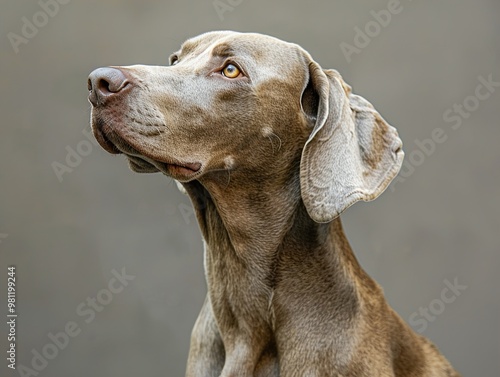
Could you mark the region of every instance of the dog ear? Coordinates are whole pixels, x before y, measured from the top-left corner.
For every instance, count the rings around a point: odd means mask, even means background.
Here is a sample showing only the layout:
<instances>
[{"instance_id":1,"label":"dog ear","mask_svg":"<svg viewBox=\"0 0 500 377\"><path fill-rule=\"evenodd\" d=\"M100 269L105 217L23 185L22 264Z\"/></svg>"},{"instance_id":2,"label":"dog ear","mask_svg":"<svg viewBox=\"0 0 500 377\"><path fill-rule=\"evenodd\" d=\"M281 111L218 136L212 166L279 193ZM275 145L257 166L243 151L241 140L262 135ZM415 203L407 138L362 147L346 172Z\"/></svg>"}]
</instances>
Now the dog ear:
<instances>
[{"instance_id":1,"label":"dog ear","mask_svg":"<svg viewBox=\"0 0 500 377\"><path fill-rule=\"evenodd\" d=\"M329 222L350 206L359 200L368 201L375 199L384 191L400 169L403 159L402 143L396 130L386 122L367 100L351 93L351 87L345 83L339 73L334 70L324 70L313 60L309 64L310 80L302 96L302 109L315 124L303 149L300 167L301 195L306 208L311 218L318 223Z\"/></svg>"}]
</instances>

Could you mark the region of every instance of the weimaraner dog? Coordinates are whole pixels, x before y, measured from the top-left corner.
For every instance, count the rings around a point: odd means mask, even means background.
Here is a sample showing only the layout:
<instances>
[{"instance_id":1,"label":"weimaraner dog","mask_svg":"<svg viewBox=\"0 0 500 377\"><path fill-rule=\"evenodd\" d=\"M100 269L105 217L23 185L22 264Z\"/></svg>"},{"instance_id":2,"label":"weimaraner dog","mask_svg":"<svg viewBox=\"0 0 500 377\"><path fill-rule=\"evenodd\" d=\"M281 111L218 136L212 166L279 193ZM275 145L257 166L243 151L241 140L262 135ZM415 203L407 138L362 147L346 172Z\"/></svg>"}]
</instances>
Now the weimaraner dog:
<instances>
[{"instance_id":1,"label":"weimaraner dog","mask_svg":"<svg viewBox=\"0 0 500 377\"><path fill-rule=\"evenodd\" d=\"M91 118L95 137L107 152L126 155L132 171L145 173L160 172L178 181L193 203L204 240L204 257L208 294L192 333L186 376L192 377L283 377L308 376L378 377L382 376L429 377L459 376L431 342L415 333L388 305L378 284L359 266L343 231L339 214L359 200L370 201L380 195L398 172L403 160L402 144L395 129L388 125L368 101L352 92L336 70L322 69L302 47L264 35L223 31L206 33L186 41L170 58L170 66L136 66L99 68L89 75L89 99L93 106Z\"/></svg>"}]
</instances>

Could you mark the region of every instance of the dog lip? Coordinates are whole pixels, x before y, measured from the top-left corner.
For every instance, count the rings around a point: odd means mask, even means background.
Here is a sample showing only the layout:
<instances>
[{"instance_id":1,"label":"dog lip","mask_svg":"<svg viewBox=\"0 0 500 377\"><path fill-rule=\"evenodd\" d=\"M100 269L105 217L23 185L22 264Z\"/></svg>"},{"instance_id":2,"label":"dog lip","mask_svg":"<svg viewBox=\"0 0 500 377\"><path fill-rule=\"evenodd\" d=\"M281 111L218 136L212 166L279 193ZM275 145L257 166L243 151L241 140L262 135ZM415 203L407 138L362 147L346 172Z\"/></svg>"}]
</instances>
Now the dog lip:
<instances>
[{"instance_id":1,"label":"dog lip","mask_svg":"<svg viewBox=\"0 0 500 377\"><path fill-rule=\"evenodd\" d=\"M174 178L178 178L182 180L190 179L190 178L194 177L197 173L187 168L185 168L179 165L165 164L168 175L172 176Z\"/></svg>"},{"instance_id":2,"label":"dog lip","mask_svg":"<svg viewBox=\"0 0 500 377\"><path fill-rule=\"evenodd\" d=\"M118 154L122 153L128 156L132 156L139 159L141 155L155 162L161 166L163 172L175 178L182 180L190 180L202 173L202 163L198 162L182 162L177 159L153 154L143 146L139 144L135 140L123 135L120 129L115 127L112 140L107 137L104 128L106 126L98 123L102 120L97 119L93 127L94 135L101 146L108 152L112 154Z\"/></svg>"},{"instance_id":3,"label":"dog lip","mask_svg":"<svg viewBox=\"0 0 500 377\"><path fill-rule=\"evenodd\" d=\"M159 164L162 168L161 170L176 179L185 181L190 180L201 174L203 165L199 162L182 162L177 159L168 157L155 155L146 150L143 146L135 144L134 141L123 138L121 139L138 154ZM124 150L122 152L128 155L128 151Z\"/></svg>"},{"instance_id":4,"label":"dog lip","mask_svg":"<svg viewBox=\"0 0 500 377\"><path fill-rule=\"evenodd\" d=\"M97 125L96 127L92 126L94 136L101 147L109 153L112 154L120 154L122 153L116 146L105 134L103 130L98 129Z\"/></svg>"},{"instance_id":5,"label":"dog lip","mask_svg":"<svg viewBox=\"0 0 500 377\"><path fill-rule=\"evenodd\" d=\"M165 171L175 179L183 181L191 180L192 179L199 175L202 169L202 164L198 162L192 163L168 162L155 160L163 164Z\"/></svg>"},{"instance_id":6,"label":"dog lip","mask_svg":"<svg viewBox=\"0 0 500 377\"><path fill-rule=\"evenodd\" d=\"M191 173L196 173L200 170L201 166L201 163L196 162L194 163L172 163L174 164L167 163L167 165L169 165L187 170L193 172Z\"/></svg>"}]
</instances>

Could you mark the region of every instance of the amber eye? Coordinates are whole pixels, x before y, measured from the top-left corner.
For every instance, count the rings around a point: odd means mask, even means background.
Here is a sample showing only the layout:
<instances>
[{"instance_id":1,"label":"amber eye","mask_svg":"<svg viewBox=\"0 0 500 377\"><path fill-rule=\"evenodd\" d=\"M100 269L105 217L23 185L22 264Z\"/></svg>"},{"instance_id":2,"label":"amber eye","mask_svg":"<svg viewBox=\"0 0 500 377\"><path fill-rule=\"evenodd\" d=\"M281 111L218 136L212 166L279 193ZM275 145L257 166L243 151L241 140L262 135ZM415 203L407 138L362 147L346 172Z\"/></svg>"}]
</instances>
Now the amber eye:
<instances>
[{"instance_id":1,"label":"amber eye","mask_svg":"<svg viewBox=\"0 0 500 377\"><path fill-rule=\"evenodd\" d=\"M230 78L234 78L238 77L241 73L239 69L235 65L231 64L227 64L222 71L222 73L225 77Z\"/></svg>"}]
</instances>

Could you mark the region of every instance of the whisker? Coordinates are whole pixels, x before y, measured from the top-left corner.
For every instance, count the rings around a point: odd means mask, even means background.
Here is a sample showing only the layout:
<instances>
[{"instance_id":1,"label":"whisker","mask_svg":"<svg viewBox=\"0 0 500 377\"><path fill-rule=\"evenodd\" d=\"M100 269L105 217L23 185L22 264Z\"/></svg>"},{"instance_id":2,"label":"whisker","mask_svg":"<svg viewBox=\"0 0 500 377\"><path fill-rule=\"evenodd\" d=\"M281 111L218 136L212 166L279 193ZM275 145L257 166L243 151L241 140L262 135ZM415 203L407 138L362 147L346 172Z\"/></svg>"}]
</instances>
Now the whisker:
<instances>
[{"instance_id":1,"label":"whisker","mask_svg":"<svg viewBox=\"0 0 500 377\"><path fill-rule=\"evenodd\" d=\"M272 140L271 136L273 136L277 138L279 142L279 145L277 151L279 151L280 150L282 145L282 141L280 137L274 133L272 131L269 136L268 134L268 139L269 139L272 145L273 150L273 154L275 153L273 140Z\"/></svg>"},{"instance_id":2,"label":"whisker","mask_svg":"<svg viewBox=\"0 0 500 377\"><path fill-rule=\"evenodd\" d=\"M229 185L231 178L231 173L230 175L231 170L229 169L226 170L228 175L228 180L226 184L226 188L225 186L226 189Z\"/></svg>"}]
</instances>

